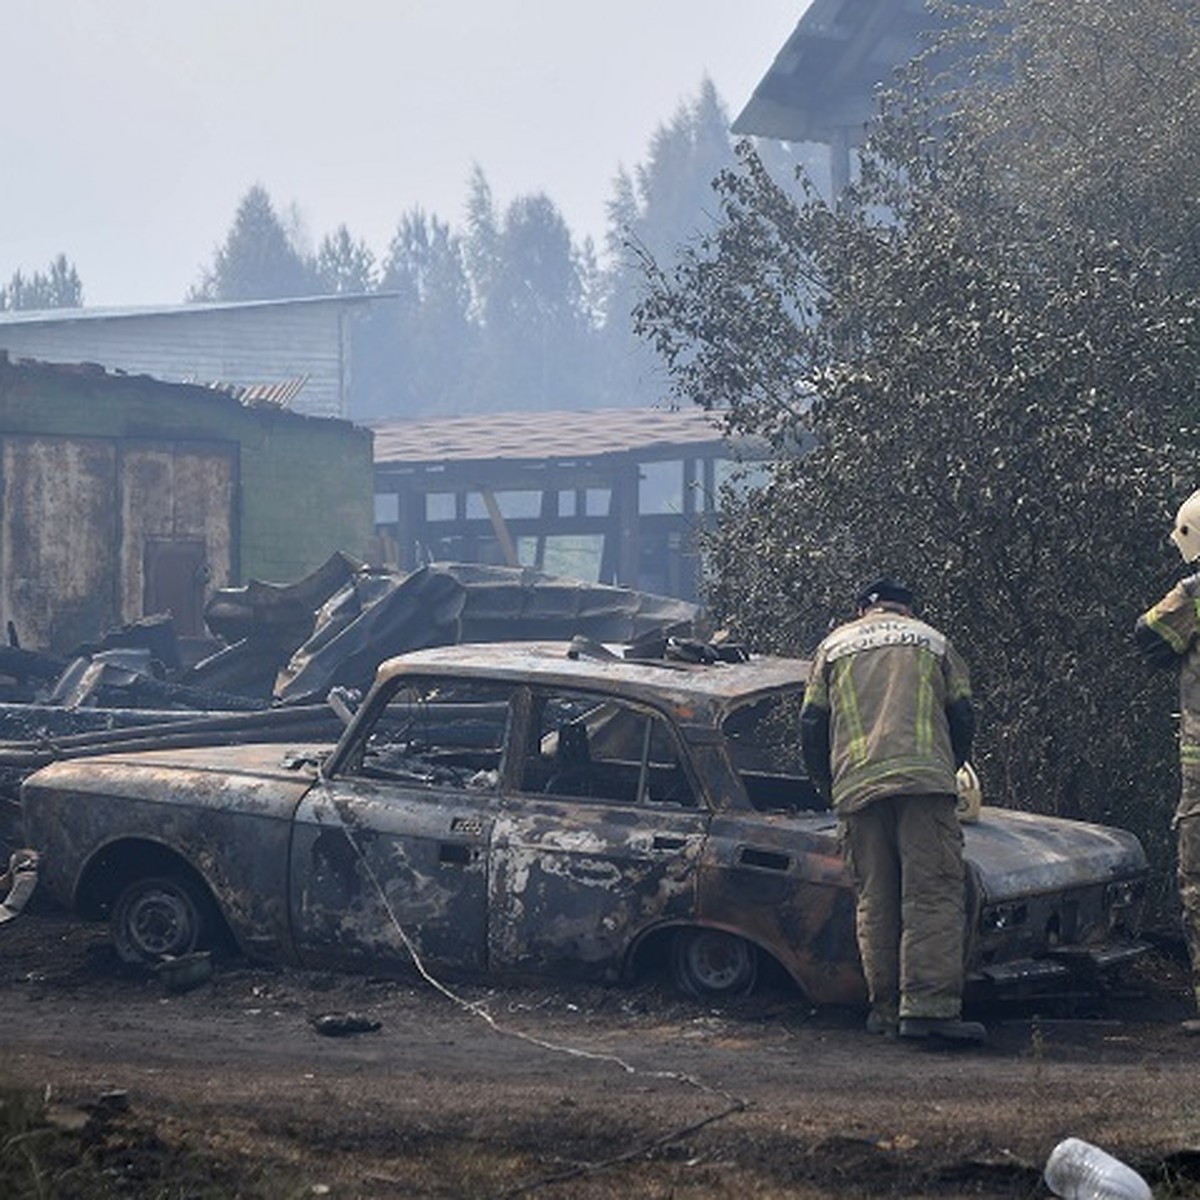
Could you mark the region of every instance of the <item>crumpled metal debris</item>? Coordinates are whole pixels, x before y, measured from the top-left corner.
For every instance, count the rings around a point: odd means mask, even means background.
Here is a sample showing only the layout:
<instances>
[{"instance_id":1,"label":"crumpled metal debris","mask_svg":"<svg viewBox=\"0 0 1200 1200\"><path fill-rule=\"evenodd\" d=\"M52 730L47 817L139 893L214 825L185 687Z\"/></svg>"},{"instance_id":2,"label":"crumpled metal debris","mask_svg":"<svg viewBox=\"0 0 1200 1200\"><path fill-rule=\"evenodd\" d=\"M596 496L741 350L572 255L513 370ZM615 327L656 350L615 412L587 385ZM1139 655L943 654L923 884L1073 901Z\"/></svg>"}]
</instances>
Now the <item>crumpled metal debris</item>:
<instances>
[{"instance_id":1,"label":"crumpled metal debris","mask_svg":"<svg viewBox=\"0 0 1200 1200\"><path fill-rule=\"evenodd\" d=\"M196 951L189 954L166 958L154 967L154 973L168 991L182 992L191 990L210 980L213 975L213 966L210 951Z\"/></svg>"},{"instance_id":2,"label":"crumpled metal debris","mask_svg":"<svg viewBox=\"0 0 1200 1200\"><path fill-rule=\"evenodd\" d=\"M337 739L347 712L330 694L366 694L382 661L413 649L468 642L585 640L629 645L651 639L687 645L696 632L699 606L683 600L515 568L467 563L434 563L408 573L364 564L337 552L307 577L286 586L253 580L243 587L217 589L205 609L205 620L213 639L184 656L170 614L153 614L106 633L98 641L77 647L64 661L19 648L14 631L0 651L0 675L14 681L0 690L0 845L16 845L16 798L21 781L29 771L58 758L179 745L228 744L250 740Z\"/></svg>"},{"instance_id":3,"label":"crumpled metal debris","mask_svg":"<svg viewBox=\"0 0 1200 1200\"><path fill-rule=\"evenodd\" d=\"M34 849L23 848L16 851L10 856L8 869L0 879L0 886L8 886L8 891L4 901L0 903L0 924L13 920L21 913L35 890L38 879L39 856Z\"/></svg>"},{"instance_id":4,"label":"crumpled metal debris","mask_svg":"<svg viewBox=\"0 0 1200 1200\"><path fill-rule=\"evenodd\" d=\"M312 1017L309 1022L317 1032L325 1036L344 1036L357 1033L378 1031L383 1025L379 1020L357 1013L330 1013Z\"/></svg>"},{"instance_id":5,"label":"crumpled metal debris","mask_svg":"<svg viewBox=\"0 0 1200 1200\"><path fill-rule=\"evenodd\" d=\"M467 563L433 563L409 573L357 564L338 553L305 580L286 588L257 582L216 592L204 614L209 629L223 637L241 639L211 660L197 664L181 681L231 688L262 685L265 658L274 662L273 698L278 704L311 703L336 686L366 692L381 661L395 655L431 646L503 640L567 641L579 634L598 642L630 644L651 634L687 638L693 635L699 609L691 602L613 586L548 575L536 570Z\"/></svg>"}]
</instances>

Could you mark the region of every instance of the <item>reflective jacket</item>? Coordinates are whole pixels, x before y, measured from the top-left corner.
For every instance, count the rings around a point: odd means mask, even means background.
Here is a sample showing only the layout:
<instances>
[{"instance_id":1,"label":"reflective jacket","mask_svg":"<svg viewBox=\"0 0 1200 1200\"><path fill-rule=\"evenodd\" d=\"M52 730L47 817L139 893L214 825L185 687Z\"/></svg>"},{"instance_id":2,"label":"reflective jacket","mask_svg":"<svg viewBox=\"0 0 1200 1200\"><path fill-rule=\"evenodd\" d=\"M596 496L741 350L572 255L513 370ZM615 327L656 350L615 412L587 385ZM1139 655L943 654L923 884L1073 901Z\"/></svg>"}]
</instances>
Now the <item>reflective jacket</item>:
<instances>
[{"instance_id":1,"label":"reflective jacket","mask_svg":"<svg viewBox=\"0 0 1200 1200\"><path fill-rule=\"evenodd\" d=\"M975 725L967 665L943 633L906 612L885 605L872 608L862 616L835 629L816 649L801 715L802 750L811 779L841 814L853 812L882 797L899 794L956 793L955 769L968 758Z\"/></svg>"},{"instance_id":2,"label":"reflective jacket","mask_svg":"<svg viewBox=\"0 0 1200 1200\"><path fill-rule=\"evenodd\" d=\"M1135 640L1149 662L1154 665L1167 667L1180 666L1180 755L1182 782L1181 794L1176 817L1190 816L1200 812L1200 637L1200 573L1179 581L1164 597L1138 618L1135 628Z\"/></svg>"}]
</instances>

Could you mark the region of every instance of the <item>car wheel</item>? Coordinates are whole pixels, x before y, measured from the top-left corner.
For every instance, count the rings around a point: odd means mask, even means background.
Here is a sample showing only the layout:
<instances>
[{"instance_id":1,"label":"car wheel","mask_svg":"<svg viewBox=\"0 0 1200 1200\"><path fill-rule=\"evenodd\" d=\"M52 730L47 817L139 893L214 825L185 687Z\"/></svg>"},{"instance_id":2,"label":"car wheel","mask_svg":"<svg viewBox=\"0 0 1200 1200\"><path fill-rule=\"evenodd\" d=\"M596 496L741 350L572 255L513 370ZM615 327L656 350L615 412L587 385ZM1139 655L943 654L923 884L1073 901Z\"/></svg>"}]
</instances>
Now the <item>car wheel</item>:
<instances>
[{"instance_id":1,"label":"car wheel","mask_svg":"<svg viewBox=\"0 0 1200 1200\"><path fill-rule=\"evenodd\" d=\"M154 963L169 957L178 957L196 950L208 932L211 907L207 897L199 886L181 877L166 876L138 880L125 887L116 900L110 919L111 934L119 957L126 963Z\"/></svg>"},{"instance_id":2,"label":"car wheel","mask_svg":"<svg viewBox=\"0 0 1200 1200\"><path fill-rule=\"evenodd\" d=\"M727 998L744 995L751 991L757 979L758 957L756 948L744 938L722 931L706 929L694 929L681 932L673 941L672 970L675 983L686 994L698 999Z\"/></svg>"}]
</instances>

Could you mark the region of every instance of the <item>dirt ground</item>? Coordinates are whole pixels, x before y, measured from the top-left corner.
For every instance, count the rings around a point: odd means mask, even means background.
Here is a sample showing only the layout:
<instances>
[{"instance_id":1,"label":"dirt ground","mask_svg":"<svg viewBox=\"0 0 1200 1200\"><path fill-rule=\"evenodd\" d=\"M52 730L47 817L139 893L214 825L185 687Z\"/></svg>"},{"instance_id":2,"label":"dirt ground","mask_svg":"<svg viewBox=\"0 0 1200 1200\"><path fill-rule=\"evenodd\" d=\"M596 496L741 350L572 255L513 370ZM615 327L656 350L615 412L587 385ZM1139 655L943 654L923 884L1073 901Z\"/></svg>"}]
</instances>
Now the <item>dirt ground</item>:
<instances>
[{"instance_id":1,"label":"dirt ground","mask_svg":"<svg viewBox=\"0 0 1200 1200\"><path fill-rule=\"evenodd\" d=\"M1176 1022L1185 1013L1183 973L1171 955L1156 956L1099 1005L989 1010L990 1043L980 1049L934 1050L865 1034L860 1011L813 1010L783 985L722 1008L684 1002L658 982L628 988L456 985L444 992L418 977L401 982L260 968L240 961L217 962L210 978L183 992L117 962L103 930L36 907L0 930L0 1195L7 1197L600 1197L1048 1196L1039 1174L1050 1149L1068 1134L1098 1143L1142 1171L1160 1196L1200 1196L1200 1040L1183 1037Z\"/></svg>"}]
</instances>

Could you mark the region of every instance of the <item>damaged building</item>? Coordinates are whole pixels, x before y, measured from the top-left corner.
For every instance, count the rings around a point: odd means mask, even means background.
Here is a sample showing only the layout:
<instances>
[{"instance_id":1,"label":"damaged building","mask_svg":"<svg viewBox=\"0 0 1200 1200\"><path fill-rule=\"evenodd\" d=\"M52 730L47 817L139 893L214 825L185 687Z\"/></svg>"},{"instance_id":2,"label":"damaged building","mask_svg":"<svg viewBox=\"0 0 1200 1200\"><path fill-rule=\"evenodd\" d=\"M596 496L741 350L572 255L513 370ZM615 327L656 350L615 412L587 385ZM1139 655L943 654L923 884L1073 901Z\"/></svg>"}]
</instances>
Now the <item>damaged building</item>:
<instances>
[{"instance_id":1,"label":"damaged building","mask_svg":"<svg viewBox=\"0 0 1200 1200\"><path fill-rule=\"evenodd\" d=\"M734 445L724 434L716 416L697 407L682 408L496 413L440 419L383 421L374 424L376 519L383 560L405 570L444 560L533 568L584 580L693 600L699 595L699 535L715 523L720 486L729 480L737 464L762 456L762 450L743 439Z\"/></svg>"},{"instance_id":2,"label":"damaged building","mask_svg":"<svg viewBox=\"0 0 1200 1200\"><path fill-rule=\"evenodd\" d=\"M110 627L169 610L181 637L204 636L203 609L214 590L254 578L291 580L304 576L336 550L367 557L373 531L371 432L343 420L303 416L275 404L251 405L222 390L109 371L94 364L67 365L12 359L0 350L0 615L12 642L60 653Z\"/></svg>"},{"instance_id":3,"label":"damaged building","mask_svg":"<svg viewBox=\"0 0 1200 1200\"><path fill-rule=\"evenodd\" d=\"M0 312L0 347L13 356L45 361L102 363L109 369L174 382L220 382L243 393L269 395L307 415L351 418L350 393L354 369L352 350L354 324L371 308L389 302L390 293L368 295L312 296L265 300L142 307L61 309Z\"/></svg>"}]
</instances>

